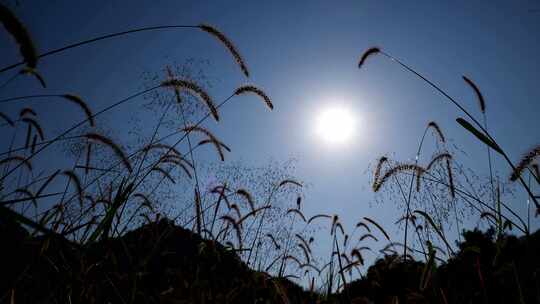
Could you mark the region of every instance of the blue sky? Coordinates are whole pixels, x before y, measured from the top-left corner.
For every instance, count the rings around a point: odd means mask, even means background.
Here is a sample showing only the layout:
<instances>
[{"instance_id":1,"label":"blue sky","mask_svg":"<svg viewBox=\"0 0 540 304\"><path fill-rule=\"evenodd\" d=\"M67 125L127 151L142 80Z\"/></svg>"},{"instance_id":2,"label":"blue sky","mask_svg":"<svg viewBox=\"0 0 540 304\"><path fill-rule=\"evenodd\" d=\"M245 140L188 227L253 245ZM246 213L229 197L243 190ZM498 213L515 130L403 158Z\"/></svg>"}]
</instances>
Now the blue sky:
<instances>
[{"instance_id":1,"label":"blue sky","mask_svg":"<svg viewBox=\"0 0 540 304\"><path fill-rule=\"evenodd\" d=\"M387 154L398 160L412 160L426 123L436 120L449 138L466 152L458 160L482 175L486 174L485 148L454 122L462 114L433 90L395 64L380 56L372 57L360 71L356 66L363 50L375 45L414 67L459 100L475 115L480 115L474 95L461 78L461 74L472 78L481 89L486 99L491 132L513 160L538 142L537 124L540 113L540 91L537 83L540 78L540 13L531 10L540 8L539 1L218 1L92 1L75 3L71 1L23 1L13 9L28 27L39 49L44 51L97 35L139 27L169 24L197 25L202 22L216 26L234 42L246 61L252 76L246 81L228 53L212 37L191 29L143 33L106 41L42 59L39 69L48 83L48 92L73 92L83 96L96 111L143 88L142 73L159 70L173 59L180 62L187 58L208 59L212 63L210 73L216 80L211 92L217 102L229 96L236 87L247 82L260 86L272 99L276 109L271 112L252 98L239 98L221 110L222 120L217 124L209 121L206 126L233 149L227 159L256 166L274 159L283 161L293 157L298 159L296 175L310 185L305 194L304 211L307 215L323 212L339 214L345 226L350 227L362 216L371 216L390 228L399 215L393 203L369 206L375 200L370 188L372 176L366 169L382 155ZM320 109L331 104L345 104L355 112L360 125L354 142L330 148L313 135L313 120ZM5 32L0 31L0 66L20 60L17 49ZM55 130L62 127L63 119L77 114L68 109L42 105L41 111ZM28 92L42 92L37 84L20 81L0 91L1 98ZM128 128L120 121L136 106L136 102L118 110L109 116L114 128ZM496 157L494 162L496 170L504 179L510 173L506 164ZM524 205L525 197L520 192L508 203ZM16 113L18 107L1 105L3 112ZM393 236L400 231L389 228Z\"/></svg>"}]
</instances>

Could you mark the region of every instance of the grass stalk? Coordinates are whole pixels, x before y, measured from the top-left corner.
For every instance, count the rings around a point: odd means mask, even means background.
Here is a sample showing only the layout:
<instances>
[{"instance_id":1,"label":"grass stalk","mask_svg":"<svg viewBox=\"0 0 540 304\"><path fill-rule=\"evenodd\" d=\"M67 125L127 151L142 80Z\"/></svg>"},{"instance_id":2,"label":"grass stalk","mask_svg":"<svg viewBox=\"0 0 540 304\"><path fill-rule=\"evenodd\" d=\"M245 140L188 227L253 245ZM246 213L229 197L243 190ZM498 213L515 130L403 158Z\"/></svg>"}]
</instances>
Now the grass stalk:
<instances>
[{"instance_id":1,"label":"grass stalk","mask_svg":"<svg viewBox=\"0 0 540 304\"><path fill-rule=\"evenodd\" d=\"M395 62L424 81L442 95L460 110L469 118L473 121L473 122L484 134L490 140L494 143L498 143L497 142L478 120L473 117L463 106L437 85L421 74L395 57L379 49L371 49L367 51L370 52L375 53L379 52L390 60ZM525 189L530 197L534 202L537 209L540 209L540 204L535 196L520 175L518 178L521 184ZM501 154L512 170L512 172L516 172L516 168L504 150L501 147ZM360 66L368 55L371 55L366 53L363 57Z\"/></svg>"}]
</instances>

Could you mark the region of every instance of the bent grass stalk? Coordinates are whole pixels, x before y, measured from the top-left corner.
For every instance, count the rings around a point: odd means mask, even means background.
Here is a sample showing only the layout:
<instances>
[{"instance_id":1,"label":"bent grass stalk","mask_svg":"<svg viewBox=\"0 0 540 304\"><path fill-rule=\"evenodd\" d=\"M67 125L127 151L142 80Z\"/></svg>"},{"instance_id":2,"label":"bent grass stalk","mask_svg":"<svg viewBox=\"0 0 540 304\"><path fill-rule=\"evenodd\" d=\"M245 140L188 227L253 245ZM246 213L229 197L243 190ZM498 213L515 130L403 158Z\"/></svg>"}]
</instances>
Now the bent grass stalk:
<instances>
[{"instance_id":1,"label":"bent grass stalk","mask_svg":"<svg viewBox=\"0 0 540 304\"><path fill-rule=\"evenodd\" d=\"M52 55L63 52L67 50L90 44L96 42L112 38L140 32L170 29L196 29L199 27L195 25L162 25L164 26L159 26L138 28L120 32L118 32L100 36L74 43L36 55L37 59L43 58ZM0 69L0 73L4 72L25 64L27 61L26 59L23 61L6 66Z\"/></svg>"},{"instance_id":2,"label":"bent grass stalk","mask_svg":"<svg viewBox=\"0 0 540 304\"><path fill-rule=\"evenodd\" d=\"M367 58L376 54L380 53L390 60L395 62L424 81L442 95L466 115L482 132L488 139L500 148L499 153L501 154L512 170L512 172L516 171L516 168L513 163L503 149L497 144L495 139L491 135L484 127L484 126L477 121L463 106L437 85L415 70L396 58L378 48L370 48L362 56L359 63L359 68L361 68ZM535 204L536 208L540 210L540 204L530 189L521 176L519 178L521 184Z\"/></svg>"},{"instance_id":3,"label":"bent grass stalk","mask_svg":"<svg viewBox=\"0 0 540 304\"><path fill-rule=\"evenodd\" d=\"M470 199L474 201L494 213L497 213L497 210L493 207L478 198L472 194L456 186L455 190L457 195L466 202L481 215L483 211L473 203L468 200ZM501 201L501 206L502 206L515 217L521 222L524 228L522 228L509 218L503 214L500 215L506 220L508 220L519 230L527 235L527 225L523 221L520 216L505 204ZM450 187L448 183L438 179L430 174L431 173L427 173L421 177L421 179L443 185L443 186ZM408 173L402 173L405 174L410 174Z\"/></svg>"},{"instance_id":4,"label":"bent grass stalk","mask_svg":"<svg viewBox=\"0 0 540 304\"><path fill-rule=\"evenodd\" d=\"M23 164L29 164L31 158L65 136L67 134L85 123L88 120L86 119L81 121L54 138L55 139L49 141L41 148L27 157L19 164L6 173L0 180L1 181ZM161 87L161 85L158 85L136 93L115 103L92 115L93 118L115 107L132 100L137 97L143 95ZM96 177L83 188L83 190L92 185L111 170L123 162L120 161L115 163L114 163ZM182 142L190 131L188 131L173 145L169 147L165 153L165 156L172 151L181 142ZM156 143L160 142L184 131L175 131L157 140ZM232 94L215 107L218 109L228 103L235 94ZM198 127L210 116L209 112L199 120L193 127ZM127 156L127 160L140 153L142 149L140 149ZM77 138L81 136L76 136Z\"/></svg>"}]
</instances>

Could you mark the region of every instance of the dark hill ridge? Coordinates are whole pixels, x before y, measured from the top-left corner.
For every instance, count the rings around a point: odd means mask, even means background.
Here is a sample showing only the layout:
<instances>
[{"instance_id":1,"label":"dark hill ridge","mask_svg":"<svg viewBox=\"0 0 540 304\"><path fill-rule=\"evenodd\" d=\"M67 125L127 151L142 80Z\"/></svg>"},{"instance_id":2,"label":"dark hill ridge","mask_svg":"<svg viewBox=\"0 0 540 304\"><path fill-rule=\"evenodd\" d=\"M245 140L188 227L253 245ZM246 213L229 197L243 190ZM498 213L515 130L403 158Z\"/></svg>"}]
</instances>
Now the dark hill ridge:
<instances>
[{"instance_id":1,"label":"dark hill ridge","mask_svg":"<svg viewBox=\"0 0 540 304\"><path fill-rule=\"evenodd\" d=\"M253 303L258 302L283 303L283 296L293 303L302 303L299 298L308 299L307 293L292 282L272 278L266 274L253 271L246 266L233 251L225 249L221 244L202 239L190 231L173 225L168 220L161 220L130 232L120 238L99 242L85 249L57 235L46 237L29 238L28 233L18 225L2 223L1 239L7 254L0 264L2 275L0 285L3 303L9 303L11 289L15 290L16 303L213 303Z\"/></svg>"},{"instance_id":2,"label":"dark hill ridge","mask_svg":"<svg viewBox=\"0 0 540 304\"><path fill-rule=\"evenodd\" d=\"M425 263L417 261L404 261L396 256L388 256L378 260L368 270L364 278L352 282L339 294L332 295L325 301L322 296L308 293L292 282L249 269L234 252L215 242L201 239L198 235L164 220L146 225L128 233L122 237L99 242L85 249L57 235L33 237L17 224L0 219L0 236L3 258L0 262L0 303L10 303L13 294L16 303L317 303L540 303L540 281L538 277L540 246L540 232L524 237L504 236L498 250L493 238L493 232L467 231L455 257L425 275Z\"/></svg>"},{"instance_id":3,"label":"dark hill ridge","mask_svg":"<svg viewBox=\"0 0 540 304\"><path fill-rule=\"evenodd\" d=\"M375 303L526 303L540 303L540 230L526 237L503 236L498 247L494 239L494 230L490 229L486 233L478 230L464 232L464 241L459 244L459 250L456 255L445 263L433 269L429 275L425 276L427 283L421 288L425 263L409 260L405 262L396 256L386 256L382 259L377 260L369 269L365 277L349 284L344 293L352 299L357 298L369 299ZM397 296L399 302L393 302Z\"/></svg>"}]
</instances>

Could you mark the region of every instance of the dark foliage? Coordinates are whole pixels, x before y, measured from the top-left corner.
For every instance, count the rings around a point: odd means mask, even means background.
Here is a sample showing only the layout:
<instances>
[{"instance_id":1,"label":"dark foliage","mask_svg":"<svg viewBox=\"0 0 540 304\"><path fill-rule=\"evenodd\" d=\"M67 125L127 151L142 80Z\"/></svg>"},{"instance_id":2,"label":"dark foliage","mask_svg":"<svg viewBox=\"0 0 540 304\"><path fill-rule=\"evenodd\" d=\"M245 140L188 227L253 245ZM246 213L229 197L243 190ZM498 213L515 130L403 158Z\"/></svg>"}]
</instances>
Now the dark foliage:
<instances>
[{"instance_id":1,"label":"dark foliage","mask_svg":"<svg viewBox=\"0 0 540 304\"><path fill-rule=\"evenodd\" d=\"M240 303L280 303L286 300L295 303L307 303L311 296L300 287L288 280L272 278L265 273L256 272L248 268L238 257L235 252L215 242L201 239L198 235L176 226L166 220L148 224L119 238L111 239L92 244L85 248L73 243L58 235L31 237L21 226L3 220L0 234L5 256L0 263L2 274L0 281L1 303L9 303L13 292L17 303Z\"/></svg>"},{"instance_id":2,"label":"dark foliage","mask_svg":"<svg viewBox=\"0 0 540 304\"><path fill-rule=\"evenodd\" d=\"M0 280L1 303L9 303L13 294L17 303L151 303L336 303L438 303L535 303L540 301L537 275L540 265L537 258L540 253L540 231L527 237L504 236L495 241L493 229L483 232L477 230L464 232L464 241L459 244L459 252L445 264L432 266L426 276L425 263L392 255L379 259L368 270L365 276L347 285L340 294L334 294L324 301L320 295L311 294L289 280L282 278L272 278L268 274L251 270L239 258L233 250L213 241L201 239L198 235L164 220L148 224L121 237L102 241L83 247L58 235L32 236L18 224L4 219L0 222L0 235L3 246L2 273Z\"/></svg>"},{"instance_id":3,"label":"dark foliage","mask_svg":"<svg viewBox=\"0 0 540 304\"><path fill-rule=\"evenodd\" d=\"M405 261L397 256L386 256L382 259L377 260L375 264L369 268L366 276L349 284L343 294L348 293L351 299L362 299L371 303L391 303L397 297L401 303L540 303L540 282L538 276L540 269L540 263L538 257L540 253L540 232L518 238L514 236L503 236L498 241L494 239L494 230L490 229L486 233L478 230L463 232L464 241L458 244L460 249L456 256L432 271L427 286L421 289L420 285L425 264L420 262L409 260Z\"/></svg>"}]
</instances>

